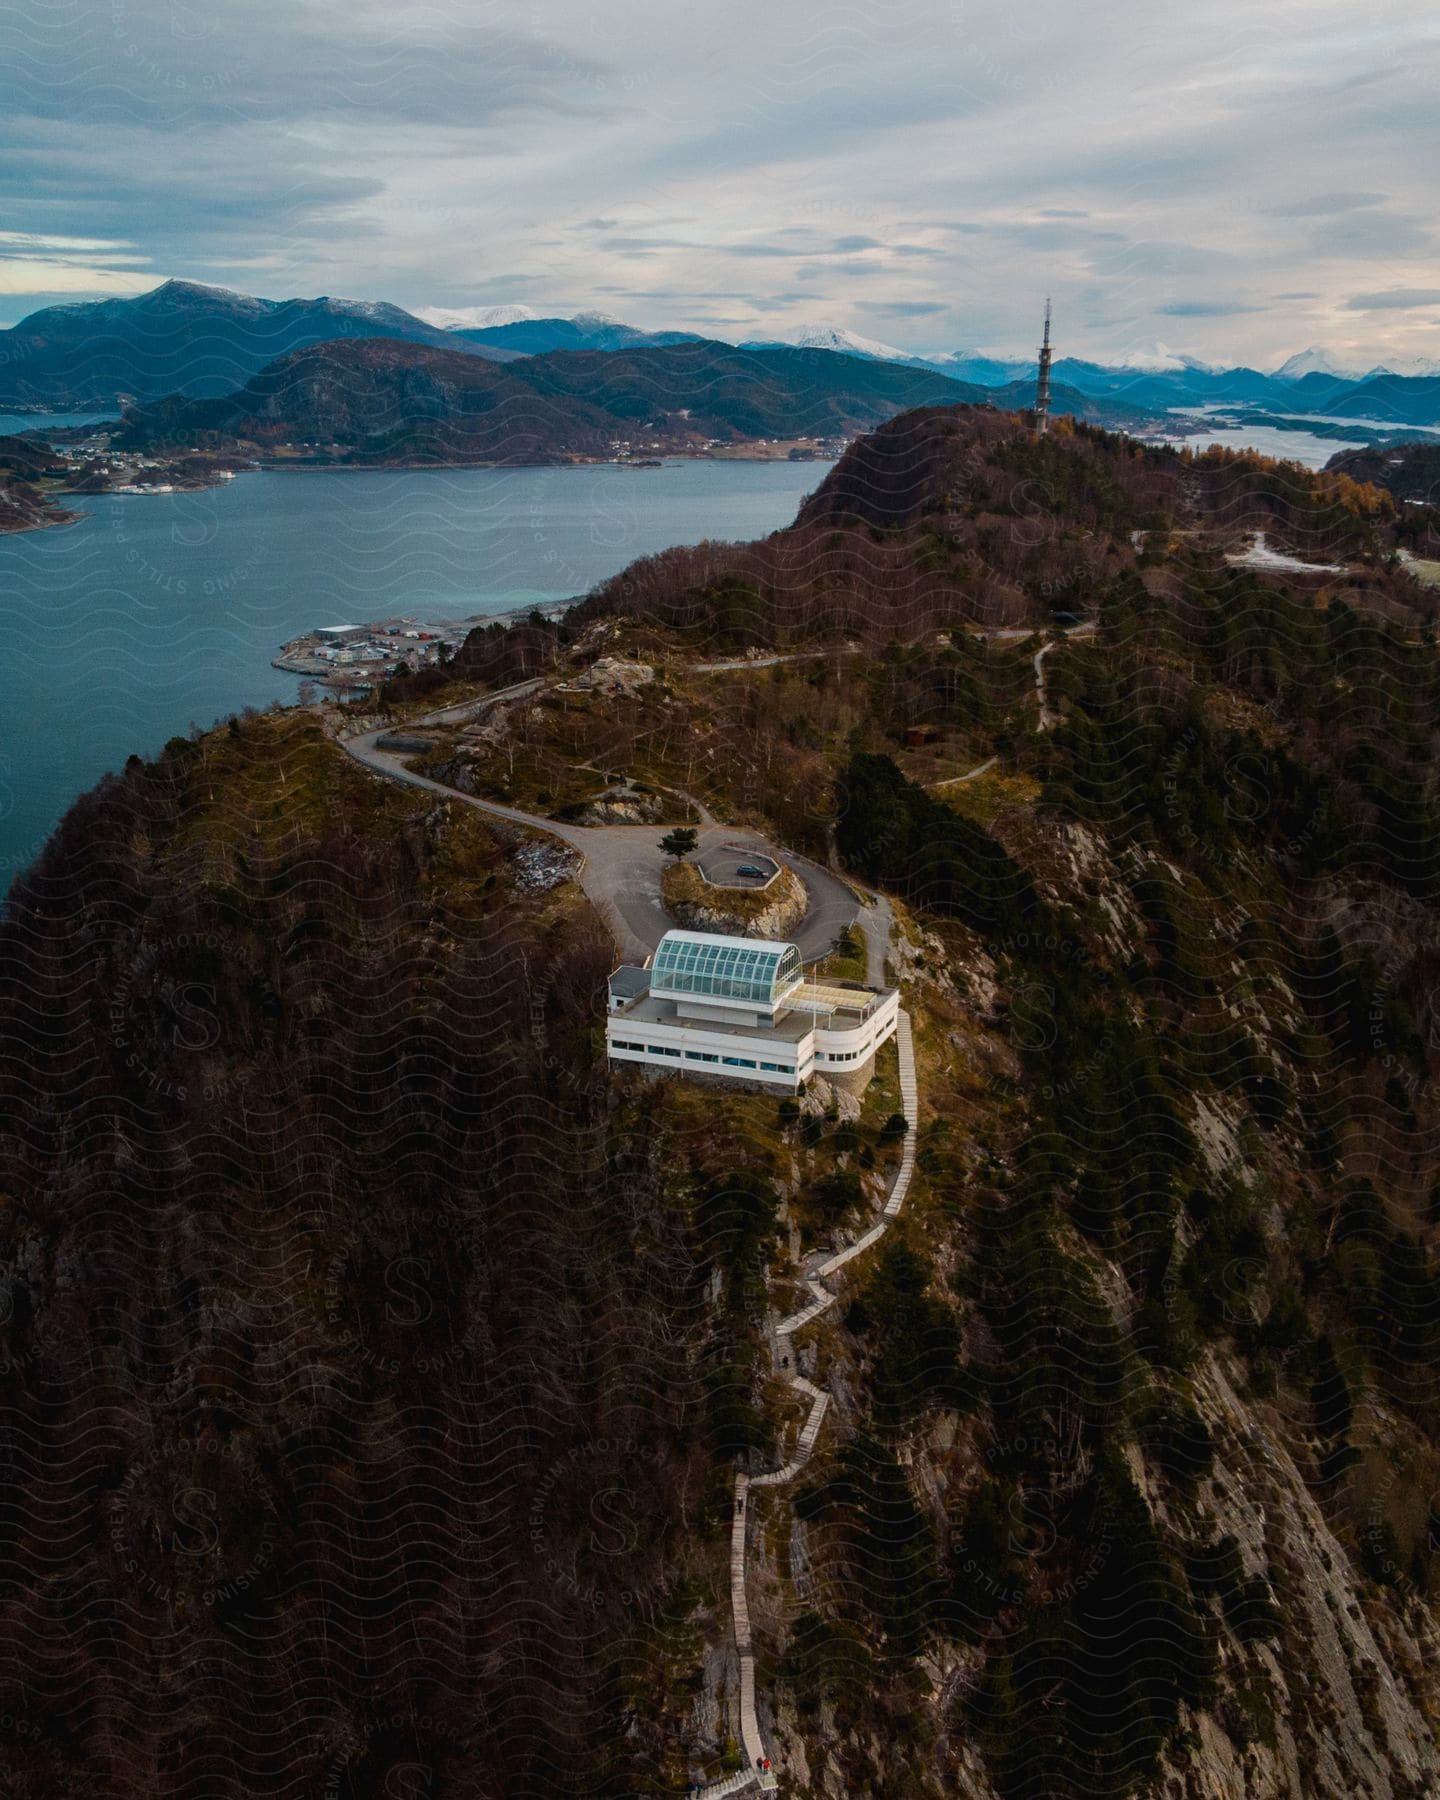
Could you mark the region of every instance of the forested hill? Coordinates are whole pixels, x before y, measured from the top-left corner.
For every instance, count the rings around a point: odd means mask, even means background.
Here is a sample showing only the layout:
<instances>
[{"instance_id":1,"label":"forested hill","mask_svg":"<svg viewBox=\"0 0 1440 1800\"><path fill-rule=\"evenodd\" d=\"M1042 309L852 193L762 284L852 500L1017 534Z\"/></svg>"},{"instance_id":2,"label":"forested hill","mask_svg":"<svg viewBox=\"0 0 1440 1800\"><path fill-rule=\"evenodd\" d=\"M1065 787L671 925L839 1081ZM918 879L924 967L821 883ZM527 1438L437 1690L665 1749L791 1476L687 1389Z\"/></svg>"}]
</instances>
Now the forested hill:
<instances>
[{"instance_id":1,"label":"forested hill","mask_svg":"<svg viewBox=\"0 0 1440 1800\"><path fill-rule=\"evenodd\" d=\"M951 517L977 532L988 521L1019 519L1018 537L1096 532L1115 539L1148 530L1271 531L1318 562L1330 554L1366 554L1378 545L1371 523L1388 516L1383 496L1357 494L1347 482L1251 452L1215 449L1196 455L1136 442L1066 419L1055 422L1048 437L1037 441L1016 412L953 413L935 409L908 414L858 441L799 512L796 528L855 523L884 528L942 524Z\"/></svg>"},{"instance_id":2,"label":"forested hill","mask_svg":"<svg viewBox=\"0 0 1440 1800\"><path fill-rule=\"evenodd\" d=\"M557 352L497 366L467 354L389 340L318 345L277 361L235 393L218 400L170 399L129 413L118 441L127 448L191 444L309 445L359 461L516 462L610 455L617 439L642 448L683 449L718 441L849 434L916 405L982 400L984 391L926 370L872 363L830 352L794 349L743 350L707 341L609 352Z\"/></svg>"},{"instance_id":3,"label":"forested hill","mask_svg":"<svg viewBox=\"0 0 1440 1800\"><path fill-rule=\"evenodd\" d=\"M1387 448L1343 451L1331 458L1326 467L1345 473L1355 479L1384 487L1399 499L1429 506L1440 506L1440 443L1432 438L1414 443L1393 445Z\"/></svg>"},{"instance_id":4,"label":"forested hill","mask_svg":"<svg viewBox=\"0 0 1440 1800\"><path fill-rule=\"evenodd\" d=\"M854 637L876 646L894 633L906 640L956 625L1010 630L1093 616L1118 577L1139 571L1174 599L1193 565L1243 551L1257 536L1315 569L1292 571L1290 580L1415 618L1423 597L1389 565L1396 533L1395 506L1388 493L1346 477L1218 448L1197 457L1062 419L1037 443L1020 414L960 406L906 412L858 440L802 506L794 525L760 543L683 546L634 564L583 602L575 617L639 613L701 642L780 647Z\"/></svg>"},{"instance_id":5,"label":"forested hill","mask_svg":"<svg viewBox=\"0 0 1440 1800\"><path fill-rule=\"evenodd\" d=\"M894 1063L860 1103L820 1082L800 1105L606 1071L597 1036L613 948L564 863L463 796L583 821L624 771L657 814L686 802L846 869L894 911L889 964L912 1020L921 1100L914 1180L902 1214L795 1352L831 1404L815 1453L792 1484L751 1490L751 1610L761 1722L792 1794L1107 1800L1425 1800L1440 1789L1440 1188L1440 696L1433 593L1393 560L1393 506L1370 486L1243 457L1186 457L1059 426L1039 445L1014 417L956 408L901 417L852 450L785 534L645 561L561 619L477 632L449 674L449 698L526 673L541 683L470 730L437 725L423 765L454 797L382 783L345 757L333 706L244 718L133 761L79 803L14 893L0 931L0 1431L0 1779L16 1795L485 1793L664 1795L735 1769L739 1684L727 1594L735 1468L774 1469L794 1448L798 1408L770 1364L772 1315L802 1303L801 1259L868 1225L896 1160ZM617 691L575 681L604 654L654 671ZM420 680L395 682L379 703L413 726ZM825 973L851 979L865 959L847 940Z\"/></svg>"}]
</instances>

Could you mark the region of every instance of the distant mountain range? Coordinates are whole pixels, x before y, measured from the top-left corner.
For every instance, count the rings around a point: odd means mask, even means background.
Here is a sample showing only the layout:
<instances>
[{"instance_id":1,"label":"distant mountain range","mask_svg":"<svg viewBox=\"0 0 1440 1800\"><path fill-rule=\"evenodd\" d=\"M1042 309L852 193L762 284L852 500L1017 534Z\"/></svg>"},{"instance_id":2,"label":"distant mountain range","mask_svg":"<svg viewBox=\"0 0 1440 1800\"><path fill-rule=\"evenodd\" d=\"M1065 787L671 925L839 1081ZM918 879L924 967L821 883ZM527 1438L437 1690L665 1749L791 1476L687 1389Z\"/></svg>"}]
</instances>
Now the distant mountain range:
<instances>
[{"instance_id":1,"label":"distant mountain range","mask_svg":"<svg viewBox=\"0 0 1440 1800\"><path fill-rule=\"evenodd\" d=\"M0 335L0 409L100 409L127 400L150 400L177 393L192 397L217 396L233 391L278 357L317 342L385 337L455 349L455 336L390 304L325 297L274 301L183 281L170 281L142 296L57 306L33 313ZM468 347L478 355L506 361L513 352L477 344Z\"/></svg>"},{"instance_id":2,"label":"distant mountain range","mask_svg":"<svg viewBox=\"0 0 1440 1800\"><path fill-rule=\"evenodd\" d=\"M1289 373L1264 373L1242 366L1222 370L1187 357L1148 358L1126 365L1103 365L1072 357L1058 357L1052 368L1057 411L1082 411L1071 400L1061 405L1061 393L1085 396L1091 403L1085 414L1122 424L1121 406L1136 416L1221 406L1273 413L1279 419L1303 413L1372 421L1394 427L1440 424L1440 372L1416 361L1410 374L1375 368L1361 377L1319 367L1321 353L1312 351L1288 360ZM1033 392L1036 365L1031 361L1006 361L963 353L917 356L834 329L812 328L802 339L856 357L931 368L964 382L997 391L996 405L1018 405L1014 395L1023 387Z\"/></svg>"},{"instance_id":3,"label":"distant mountain range","mask_svg":"<svg viewBox=\"0 0 1440 1800\"><path fill-rule=\"evenodd\" d=\"M989 402L991 393L924 369L878 363L824 351L785 348L750 351L708 340L612 351L554 352L496 364L457 346L445 348L386 339L309 346L277 360L232 394L220 398L175 396L130 411L116 440L121 448L160 450L176 445L318 453L327 459L372 463L539 463L579 456L608 457L617 441L641 454L763 438L844 437L913 407Z\"/></svg>"},{"instance_id":4,"label":"distant mountain range","mask_svg":"<svg viewBox=\"0 0 1440 1800\"><path fill-rule=\"evenodd\" d=\"M1097 401L1120 401L1142 413L1217 406L1263 408L1281 417L1297 413L1321 413L1396 426L1440 424L1440 362L1408 358L1403 367L1378 366L1364 371L1346 370L1325 352L1314 348L1298 353L1269 374L1243 366L1222 368L1158 347L1118 366L1069 357L1058 358L1053 367L1054 382ZM1013 383L1034 383L1034 359L1007 360L961 352L928 355L909 352L832 327L811 326L794 340L865 358L928 367L981 387L1013 390Z\"/></svg>"},{"instance_id":5,"label":"distant mountain range","mask_svg":"<svg viewBox=\"0 0 1440 1800\"><path fill-rule=\"evenodd\" d=\"M1404 358L1363 369L1343 364L1329 352L1316 347L1312 347L1287 359L1274 373L1280 379L1297 380L1309 374L1319 374L1346 381L1361 381L1383 376L1421 377L1440 375L1440 360L1420 357Z\"/></svg>"},{"instance_id":6,"label":"distant mountain range","mask_svg":"<svg viewBox=\"0 0 1440 1800\"><path fill-rule=\"evenodd\" d=\"M207 398L233 393L278 358L317 343L388 338L504 363L561 352L607 353L715 342L686 331L647 331L594 311L564 317L535 317L524 306L436 309L421 316L384 303L330 298L269 300L188 282L171 281L140 297L51 307L0 333L0 409L81 409L170 397ZM1249 408L1249 422L1300 414L1373 421L1394 430L1440 423L1440 365L1419 360L1357 372L1316 347L1298 353L1268 373L1243 366L1221 369L1157 345L1120 365L1062 356L1055 364L1054 381L1066 390L1066 407L1113 425L1178 409ZM1034 376L1033 360L997 358L965 351L916 353L819 322L800 329L789 343L755 339L734 347L747 351L816 350L864 363L926 370L992 392L997 404L1009 405Z\"/></svg>"},{"instance_id":7,"label":"distant mountain range","mask_svg":"<svg viewBox=\"0 0 1440 1800\"><path fill-rule=\"evenodd\" d=\"M571 318L513 318L478 327L452 327L448 335L488 352L498 351L508 355L542 355L554 351L608 351L706 341L697 334L680 331L646 332L599 313L583 313Z\"/></svg>"}]
</instances>

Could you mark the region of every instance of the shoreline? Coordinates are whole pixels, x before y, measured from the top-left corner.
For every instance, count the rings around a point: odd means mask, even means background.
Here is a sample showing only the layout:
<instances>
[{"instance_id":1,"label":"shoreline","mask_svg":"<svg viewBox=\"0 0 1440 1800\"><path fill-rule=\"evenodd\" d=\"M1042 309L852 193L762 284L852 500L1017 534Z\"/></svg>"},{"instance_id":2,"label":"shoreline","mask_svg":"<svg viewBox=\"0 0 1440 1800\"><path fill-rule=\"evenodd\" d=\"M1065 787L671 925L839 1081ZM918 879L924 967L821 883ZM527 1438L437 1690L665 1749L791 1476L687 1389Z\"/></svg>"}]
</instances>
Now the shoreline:
<instances>
[{"instance_id":1,"label":"shoreline","mask_svg":"<svg viewBox=\"0 0 1440 1800\"><path fill-rule=\"evenodd\" d=\"M664 451L656 459L635 460L606 457L573 457L527 461L490 461L470 460L439 462L396 459L372 462L302 458L256 459L243 473L261 470L268 472L294 471L298 472L337 471L364 473L395 471L447 473L471 470L542 469L561 471L586 468L609 467L639 471L684 462L732 462L833 464L838 458L827 454L792 458L787 454L761 454L748 449L740 451Z\"/></svg>"},{"instance_id":2,"label":"shoreline","mask_svg":"<svg viewBox=\"0 0 1440 1800\"><path fill-rule=\"evenodd\" d=\"M57 507L51 510L52 516L28 519L22 522L0 519L0 535L20 535L30 531L60 528L77 523L85 514Z\"/></svg>"},{"instance_id":3,"label":"shoreline","mask_svg":"<svg viewBox=\"0 0 1440 1800\"><path fill-rule=\"evenodd\" d=\"M787 450L784 454L758 454L747 448L736 452L696 451L664 452L659 459L631 460L601 457L519 462L464 461L449 463L398 460L369 463L303 457L248 461L241 467L215 471L211 478L156 484L152 490L130 486L101 488L82 493L64 490L67 498L78 500L113 497L137 499L173 496L180 493L201 492L228 485L231 480L252 473L382 473L393 472L445 474L470 471L527 470L567 471L608 467L638 471L660 468L672 463L729 462L834 466L836 458L826 454L791 458ZM0 534L18 535L28 531L77 523L89 515L85 510L65 511L63 517L0 525Z\"/></svg>"},{"instance_id":4,"label":"shoreline","mask_svg":"<svg viewBox=\"0 0 1440 1800\"><path fill-rule=\"evenodd\" d=\"M200 481L192 480L149 487L109 487L80 491L64 489L55 490L69 500L78 502L107 498L137 499L144 498L172 498L179 494L201 492L228 485L230 477L218 475L213 479ZM0 523L0 535L20 535L29 531L76 524L93 515L82 506L75 509L56 507L60 516L33 520L16 524Z\"/></svg>"},{"instance_id":5,"label":"shoreline","mask_svg":"<svg viewBox=\"0 0 1440 1800\"><path fill-rule=\"evenodd\" d=\"M655 473L656 483L594 471L569 486L529 469L510 479L442 483L405 474L370 486L371 499L393 498L391 508L373 507L340 483L300 484L294 493L261 481L162 505L85 495L74 537L54 530L42 544L5 534L8 619L41 627L43 653L25 657L7 715L14 749L11 804L0 821L1 892L12 870L30 865L66 809L132 753L155 757L171 737L245 710L300 707L304 674L271 666L283 643L318 625L411 613L424 620L468 618L503 629L535 611L562 618L592 586L615 575L635 557L704 538L747 539L784 526L817 473L746 462L727 472L713 464ZM86 657L120 645L121 678L96 706ZM591 498L603 510L625 508L622 531L595 534ZM438 548L425 525L439 514L457 533ZM316 681L314 699L332 704L342 696ZM353 518L354 547L342 537Z\"/></svg>"}]
</instances>

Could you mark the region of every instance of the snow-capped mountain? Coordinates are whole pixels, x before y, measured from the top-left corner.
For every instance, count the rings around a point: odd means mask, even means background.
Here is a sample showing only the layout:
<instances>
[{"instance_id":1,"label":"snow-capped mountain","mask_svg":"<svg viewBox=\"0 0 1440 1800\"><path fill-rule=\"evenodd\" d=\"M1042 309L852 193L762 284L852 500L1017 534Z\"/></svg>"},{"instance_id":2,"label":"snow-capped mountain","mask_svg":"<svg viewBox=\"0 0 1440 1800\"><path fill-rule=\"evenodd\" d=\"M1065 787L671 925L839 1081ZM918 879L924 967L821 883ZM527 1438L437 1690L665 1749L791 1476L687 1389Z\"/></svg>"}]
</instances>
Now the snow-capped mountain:
<instances>
[{"instance_id":1,"label":"snow-capped mountain","mask_svg":"<svg viewBox=\"0 0 1440 1800\"><path fill-rule=\"evenodd\" d=\"M1148 373L1176 373L1184 371L1194 371L1207 374L1217 372L1217 365L1175 350L1162 342L1134 345L1117 356L1109 366L1124 369L1131 369Z\"/></svg>"},{"instance_id":2,"label":"snow-capped mountain","mask_svg":"<svg viewBox=\"0 0 1440 1800\"><path fill-rule=\"evenodd\" d=\"M138 295L116 297L102 301L86 300L63 302L28 315L21 323L26 324L33 320L53 321L82 320L88 325L114 318L125 318L143 311L150 315L208 310L234 317L258 318L272 310L277 303L242 293L234 289L177 278L172 278Z\"/></svg>"},{"instance_id":3,"label":"snow-capped mountain","mask_svg":"<svg viewBox=\"0 0 1440 1800\"><path fill-rule=\"evenodd\" d=\"M1035 360L991 355L979 350L926 352L914 359L955 378L987 386L999 386L1035 370Z\"/></svg>"},{"instance_id":4,"label":"snow-capped mountain","mask_svg":"<svg viewBox=\"0 0 1440 1800\"><path fill-rule=\"evenodd\" d=\"M817 323L801 327L783 337L746 340L745 348L787 347L826 350L875 360L919 363L926 360L919 355L832 325Z\"/></svg>"},{"instance_id":5,"label":"snow-capped mountain","mask_svg":"<svg viewBox=\"0 0 1440 1800\"><path fill-rule=\"evenodd\" d=\"M458 308L429 307L417 309L416 316L428 323L447 330L486 329L532 320L539 316L531 308L517 304L501 304Z\"/></svg>"},{"instance_id":6,"label":"snow-capped mountain","mask_svg":"<svg viewBox=\"0 0 1440 1800\"><path fill-rule=\"evenodd\" d=\"M1285 381L1296 381L1313 374L1320 374L1338 381L1359 382L1388 376L1403 378L1433 378L1440 375L1440 359L1422 356L1390 356L1373 365L1361 366L1323 348L1312 346L1290 357L1272 372L1272 378Z\"/></svg>"},{"instance_id":7,"label":"snow-capped mountain","mask_svg":"<svg viewBox=\"0 0 1440 1800\"><path fill-rule=\"evenodd\" d=\"M1408 378L1414 377L1433 378L1440 375L1440 359L1413 356L1398 358L1390 358L1368 370L1363 378L1367 380L1387 375Z\"/></svg>"},{"instance_id":8,"label":"snow-capped mountain","mask_svg":"<svg viewBox=\"0 0 1440 1800\"><path fill-rule=\"evenodd\" d=\"M1359 380L1364 372L1355 367L1343 365L1334 353L1317 346L1311 346L1291 356L1271 373L1275 380L1296 381L1312 374L1320 374L1344 380Z\"/></svg>"},{"instance_id":9,"label":"snow-capped mountain","mask_svg":"<svg viewBox=\"0 0 1440 1800\"><path fill-rule=\"evenodd\" d=\"M889 361L916 361L914 354L845 329L823 324L806 326L790 340L796 347L824 349Z\"/></svg>"},{"instance_id":10,"label":"snow-capped mountain","mask_svg":"<svg viewBox=\"0 0 1440 1800\"><path fill-rule=\"evenodd\" d=\"M235 316L258 317L270 310L276 303L224 286L173 278L139 299L154 301L157 305L213 307Z\"/></svg>"},{"instance_id":11,"label":"snow-capped mountain","mask_svg":"<svg viewBox=\"0 0 1440 1800\"><path fill-rule=\"evenodd\" d=\"M268 363L317 342L390 337L502 361L551 353L631 352L701 341L693 331L636 328L597 310L552 317L520 304L426 308L419 316L382 301L324 296L276 301L206 284L173 279L142 295L60 305L31 314L0 336L0 403L79 408L169 396L212 397L233 391ZM1077 395L1158 413L1187 407L1254 406L1428 428L1437 421L1440 359L1420 355L1388 356L1358 371L1359 355L1311 345L1266 374L1244 367L1224 368L1154 340L1093 360L1076 357L1064 332L1057 334L1054 380ZM739 346L748 350L803 347L899 368L927 369L994 392L999 404L1025 403L1036 376L1034 351L907 350L822 320Z\"/></svg>"}]
</instances>

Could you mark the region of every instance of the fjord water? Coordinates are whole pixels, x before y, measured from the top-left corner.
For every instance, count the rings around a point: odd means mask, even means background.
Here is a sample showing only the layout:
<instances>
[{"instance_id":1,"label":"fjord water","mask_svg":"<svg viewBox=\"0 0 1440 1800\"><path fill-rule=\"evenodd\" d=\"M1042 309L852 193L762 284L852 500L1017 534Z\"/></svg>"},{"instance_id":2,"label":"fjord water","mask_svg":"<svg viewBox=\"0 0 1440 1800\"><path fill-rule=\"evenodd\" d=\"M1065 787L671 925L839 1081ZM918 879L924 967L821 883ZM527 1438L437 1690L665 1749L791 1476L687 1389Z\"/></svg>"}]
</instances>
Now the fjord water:
<instances>
[{"instance_id":1,"label":"fjord water","mask_svg":"<svg viewBox=\"0 0 1440 1800\"><path fill-rule=\"evenodd\" d=\"M133 752L152 754L171 737L249 706L296 699L298 680L269 666L281 643L316 625L367 621L397 613L450 619L571 598L643 555L677 544L761 536L787 523L829 465L728 461L676 461L648 470L607 466L446 471L259 471L197 493L86 498L77 524L0 537L0 631L7 674L0 692L0 893L31 862L70 801Z\"/></svg>"}]
</instances>

